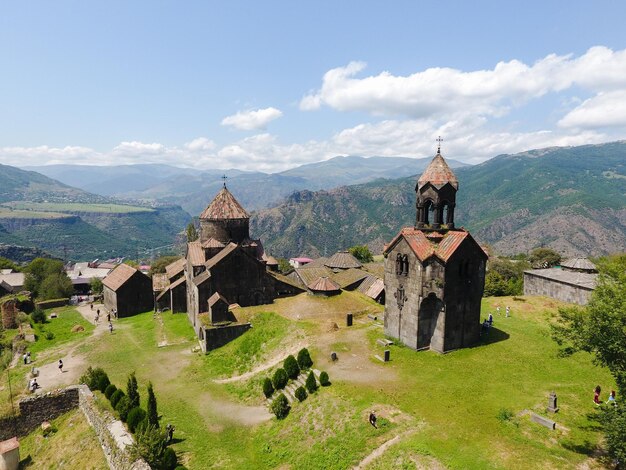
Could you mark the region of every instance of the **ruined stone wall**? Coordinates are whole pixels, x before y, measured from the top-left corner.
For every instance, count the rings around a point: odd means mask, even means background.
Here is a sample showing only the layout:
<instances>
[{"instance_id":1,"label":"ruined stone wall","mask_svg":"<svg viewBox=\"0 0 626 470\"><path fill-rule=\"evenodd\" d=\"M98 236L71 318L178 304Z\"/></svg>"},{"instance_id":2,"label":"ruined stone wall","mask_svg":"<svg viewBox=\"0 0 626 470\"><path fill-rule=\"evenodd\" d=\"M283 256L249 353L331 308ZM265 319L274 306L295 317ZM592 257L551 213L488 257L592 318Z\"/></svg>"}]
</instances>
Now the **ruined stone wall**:
<instances>
[{"instance_id":1,"label":"ruined stone wall","mask_svg":"<svg viewBox=\"0 0 626 470\"><path fill-rule=\"evenodd\" d=\"M558 281L535 276L529 273L524 273L524 295L536 295L549 297L566 302L581 305L586 305L589 301L593 290L588 288L568 284Z\"/></svg>"},{"instance_id":2,"label":"ruined stone wall","mask_svg":"<svg viewBox=\"0 0 626 470\"><path fill-rule=\"evenodd\" d=\"M114 470L150 470L150 466L143 459L133 462L127 450L119 446L108 427L117 420L108 413L99 410L94 402L96 398L86 385L78 385L24 399L19 402L19 415L0 419L0 441L16 436L23 437L39 427L43 421L50 421L76 408L80 409L95 432L101 445L110 468Z\"/></svg>"},{"instance_id":3,"label":"ruined stone wall","mask_svg":"<svg viewBox=\"0 0 626 470\"><path fill-rule=\"evenodd\" d=\"M235 339L245 333L252 326L248 323L244 324L236 324L220 327L204 328L204 341L201 343L204 351L207 352L220 347Z\"/></svg>"}]
</instances>

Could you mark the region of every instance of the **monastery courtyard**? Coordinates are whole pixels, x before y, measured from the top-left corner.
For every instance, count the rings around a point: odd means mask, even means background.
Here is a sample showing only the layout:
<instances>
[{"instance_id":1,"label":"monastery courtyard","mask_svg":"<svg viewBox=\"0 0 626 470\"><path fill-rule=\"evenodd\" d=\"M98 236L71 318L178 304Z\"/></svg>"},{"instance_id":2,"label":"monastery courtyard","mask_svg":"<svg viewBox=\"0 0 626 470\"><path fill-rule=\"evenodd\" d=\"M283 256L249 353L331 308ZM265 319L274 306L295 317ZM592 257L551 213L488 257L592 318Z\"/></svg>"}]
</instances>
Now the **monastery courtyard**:
<instances>
[{"instance_id":1,"label":"monastery courtyard","mask_svg":"<svg viewBox=\"0 0 626 470\"><path fill-rule=\"evenodd\" d=\"M102 367L117 386L125 386L128 373L135 371L142 391L149 380L154 384L163 426L171 422L176 428L174 448L188 469L223 468L477 468L593 468L599 464L588 456L600 438L590 391L597 382L608 388L613 381L606 370L593 366L589 355L581 353L561 359L549 334L549 321L559 304L541 297L487 298L483 300L482 317L495 312L497 306L511 305L512 317L495 316L492 331L476 346L442 355L431 351L417 352L401 345L390 345L391 361L385 364L374 357L385 349L376 341L385 337L380 319L383 307L357 292L346 292L328 299L307 294L276 300L273 304L237 309L238 318L252 323L252 329L227 345L205 355L197 352L198 342L185 314L147 313L114 321L113 334L100 324L94 329L72 308L52 309L70 321L57 327L65 329L84 323L86 331L74 337L55 332L59 342L51 341L34 352L34 365L43 371L40 382L44 392L76 381L88 366ZM293 402L289 416L279 421L269 412L260 383L280 366L285 357L306 346L310 349L315 368L329 373L331 385L318 390L301 403ZM560 410L556 417L558 429L552 432L530 421L527 410L543 413L550 391L558 393ZM25 395L27 366L19 364L10 371L14 389ZM5 375L0 382L1 415L9 413L7 384ZM376 430L366 420L372 410L379 417ZM67 373L54 370L59 357L65 361ZM354 313L354 326L346 327L347 312ZM82 313L92 321L91 311L81 307ZM103 407L111 405L97 392ZM45 326L54 331L56 318ZM331 361L331 352L337 353L337 361Z\"/></svg>"}]
</instances>

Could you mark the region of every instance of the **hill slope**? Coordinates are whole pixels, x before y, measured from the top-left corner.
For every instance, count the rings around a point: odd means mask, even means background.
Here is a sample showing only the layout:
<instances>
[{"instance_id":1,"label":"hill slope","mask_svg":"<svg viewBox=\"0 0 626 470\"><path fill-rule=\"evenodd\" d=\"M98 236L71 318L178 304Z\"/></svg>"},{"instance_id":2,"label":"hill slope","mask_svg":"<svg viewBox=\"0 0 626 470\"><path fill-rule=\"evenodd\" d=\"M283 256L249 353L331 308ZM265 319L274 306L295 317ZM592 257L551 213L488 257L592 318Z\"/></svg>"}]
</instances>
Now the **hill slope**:
<instances>
[{"instance_id":1,"label":"hill slope","mask_svg":"<svg viewBox=\"0 0 626 470\"><path fill-rule=\"evenodd\" d=\"M457 225L469 228L480 242L492 244L498 252L509 254L524 252L538 246L550 246L568 255L596 255L626 250L626 141L598 145L536 150L513 155L501 155L480 165L455 170L460 182L455 219ZM256 213L252 222L253 234L262 238L269 251L278 256L317 255L328 253L357 244L366 243L378 252L401 227L415 223L415 177L390 181L382 181L318 192L301 191L293 195L280 206Z\"/></svg>"}]
</instances>

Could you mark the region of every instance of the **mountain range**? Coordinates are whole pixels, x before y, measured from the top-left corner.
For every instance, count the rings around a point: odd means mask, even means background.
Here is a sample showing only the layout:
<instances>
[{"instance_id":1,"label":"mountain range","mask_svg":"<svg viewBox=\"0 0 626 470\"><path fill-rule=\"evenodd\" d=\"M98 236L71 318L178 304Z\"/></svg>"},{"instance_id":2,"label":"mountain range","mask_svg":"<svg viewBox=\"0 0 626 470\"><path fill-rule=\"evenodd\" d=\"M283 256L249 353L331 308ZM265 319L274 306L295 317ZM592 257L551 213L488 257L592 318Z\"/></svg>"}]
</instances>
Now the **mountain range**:
<instances>
[{"instance_id":1,"label":"mountain range","mask_svg":"<svg viewBox=\"0 0 626 470\"><path fill-rule=\"evenodd\" d=\"M226 175L228 187L247 210L258 210L276 205L294 191L306 189L311 190L330 189L341 186L364 183L380 178L397 178L410 175L425 168L431 158L371 157L347 156L334 158L321 162L304 165L278 173L248 172L233 169L225 170L197 170L158 164L112 166L56 165L24 168L36 171L69 185L104 196L111 196L133 201L155 202L178 205L191 214L199 214L223 185L222 175ZM467 164L449 159L451 168L460 168Z\"/></svg>"},{"instance_id":2,"label":"mountain range","mask_svg":"<svg viewBox=\"0 0 626 470\"><path fill-rule=\"evenodd\" d=\"M626 141L595 145L535 150L512 155L500 155L481 164L454 170L460 183L455 214L456 225L468 227L480 243L491 245L496 252L510 255L527 252L536 247L548 246L568 256L592 256L626 251ZM308 255L313 257L328 254L358 244L367 244L378 253L401 227L413 225L415 217L415 183L420 171L415 171L411 178L375 181L366 184L343 187L328 191L298 191L277 207L255 212L251 226L254 234L264 240L266 248L276 256Z\"/></svg>"}]
</instances>

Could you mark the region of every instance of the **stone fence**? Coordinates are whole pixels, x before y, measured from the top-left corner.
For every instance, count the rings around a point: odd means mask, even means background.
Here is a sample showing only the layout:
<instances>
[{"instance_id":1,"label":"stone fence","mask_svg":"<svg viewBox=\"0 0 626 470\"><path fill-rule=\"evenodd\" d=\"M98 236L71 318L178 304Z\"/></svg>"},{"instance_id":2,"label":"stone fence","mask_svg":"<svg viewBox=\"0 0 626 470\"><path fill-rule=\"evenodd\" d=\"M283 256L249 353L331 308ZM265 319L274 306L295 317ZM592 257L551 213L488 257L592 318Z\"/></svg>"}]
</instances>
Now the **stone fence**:
<instances>
[{"instance_id":1,"label":"stone fence","mask_svg":"<svg viewBox=\"0 0 626 470\"><path fill-rule=\"evenodd\" d=\"M0 419L0 441L15 436L22 437L33 431L44 421L49 421L61 415L78 407L82 412L95 432L111 470L150 470L150 466L141 459L133 462L127 448L128 444L133 442L131 436L125 432L122 436L114 435L113 429L124 429L123 424L117 420L109 413L98 408L95 402L96 398L86 385L75 385L64 389L24 399L19 402L20 413L15 418L9 417Z\"/></svg>"}]
</instances>

